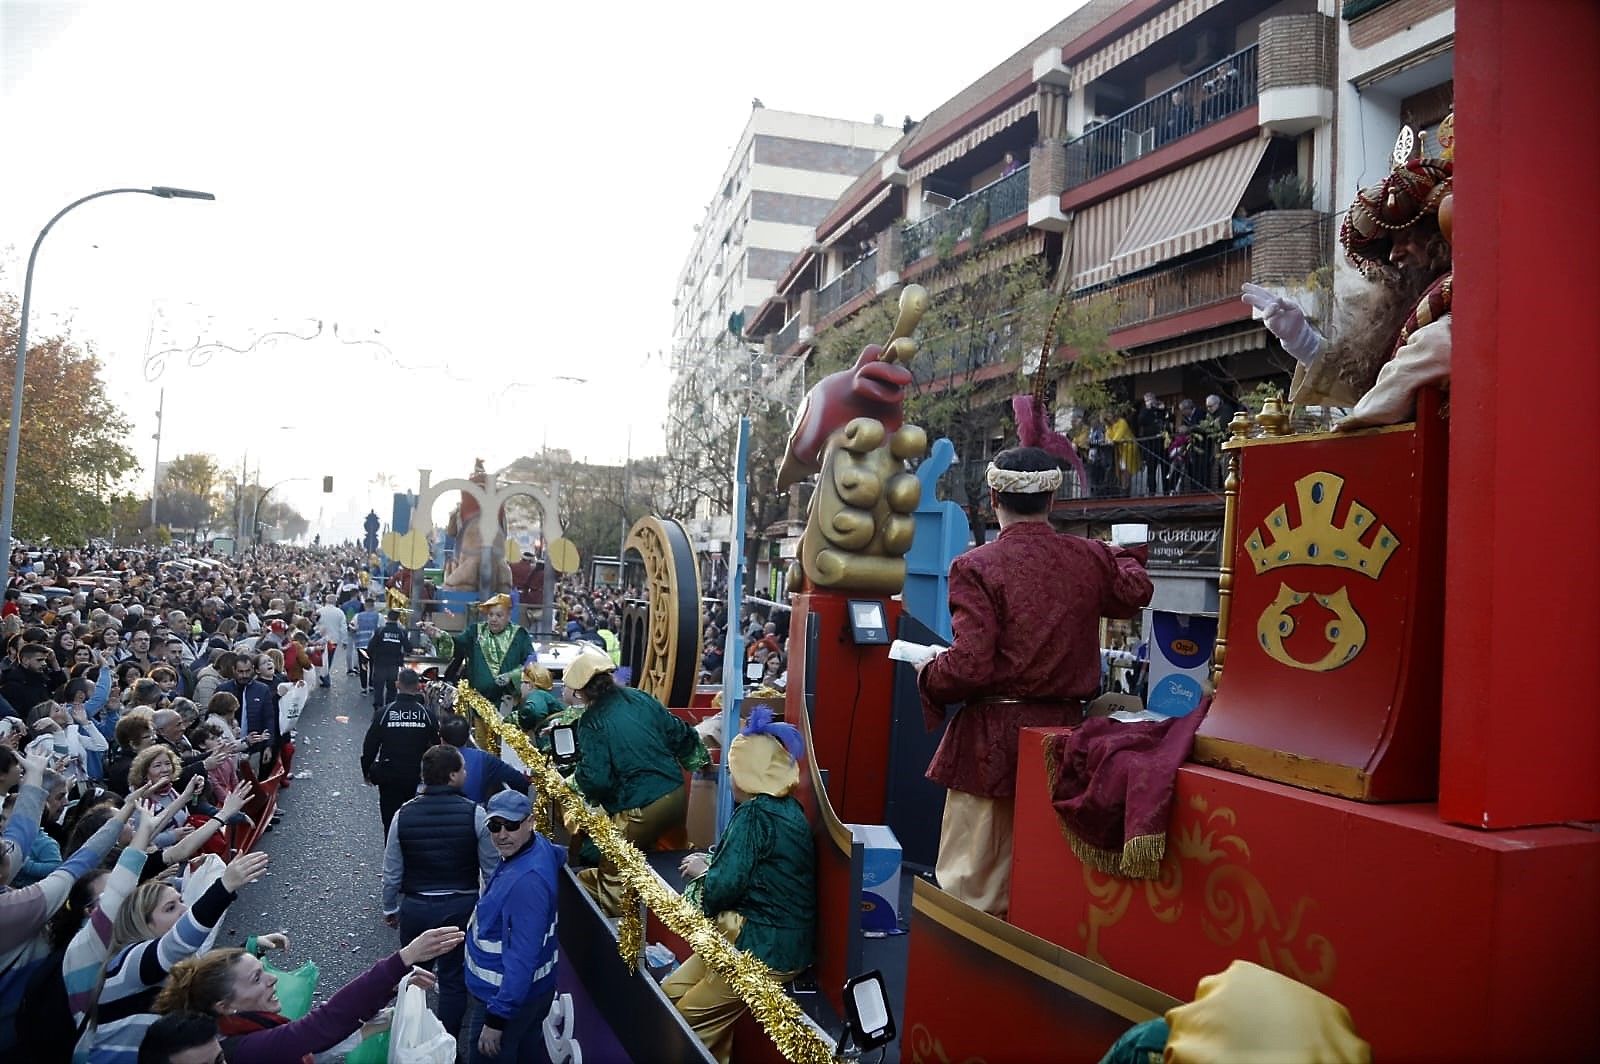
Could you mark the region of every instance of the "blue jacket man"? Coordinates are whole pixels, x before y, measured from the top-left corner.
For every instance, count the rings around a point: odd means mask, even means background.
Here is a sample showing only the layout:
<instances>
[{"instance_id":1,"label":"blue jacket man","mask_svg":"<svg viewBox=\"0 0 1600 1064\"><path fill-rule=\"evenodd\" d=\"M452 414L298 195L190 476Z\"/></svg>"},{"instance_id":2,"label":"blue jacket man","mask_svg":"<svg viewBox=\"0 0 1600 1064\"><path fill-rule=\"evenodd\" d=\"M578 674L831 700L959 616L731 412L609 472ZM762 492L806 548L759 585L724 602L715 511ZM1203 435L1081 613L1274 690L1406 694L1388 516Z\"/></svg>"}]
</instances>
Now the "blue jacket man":
<instances>
[{"instance_id":1,"label":"blue jacket man","mask_svg":"<svg viewBox=\"0 0 1600 1064\"><path fill-rule=\"evenodd\" d=\"M234 678L218 685L217 691L233 694L240 704L239 720L244 731L248 734L261 732L271 736L271 755L263 758L265 764L275 760L280 738L276 692L272 686L255 678L255 660L253 655L241 654L235 662Z\"/></svg>"},{"instance_id":2,"label":"blue jacket man","mask_svg":"<svg viewBox=\"0 0 1600 1064\"><path fill-rule=\"evenodd\" d=\"M542 1025L555 995L558 956L556 926L557 878L565 857L564 848L554 845L535 831L529 797L508 789L492 796L487 805L489 836L503 860L487 884L469 922L466 944L466 985L473 999L465 1043L471 1049L471 1061L518 1061L524 1044L543 1050Z\"/></svg>"},{"instance_id":3,"label":"blue jacket man","mask_svg":"<svg viewBox=\"0 0 1600 1064\"><path fill-rule=\"evenodd\" d=\"M494 794L507 788L526 794L530 791L528 777L495 755L471 745L471 725L464 717L450 716L441 721L440 728L441 741L457 748L465 764L465 781L459 786L462 793L476 803L481 804Z\"/></svg>"}]
</instances>

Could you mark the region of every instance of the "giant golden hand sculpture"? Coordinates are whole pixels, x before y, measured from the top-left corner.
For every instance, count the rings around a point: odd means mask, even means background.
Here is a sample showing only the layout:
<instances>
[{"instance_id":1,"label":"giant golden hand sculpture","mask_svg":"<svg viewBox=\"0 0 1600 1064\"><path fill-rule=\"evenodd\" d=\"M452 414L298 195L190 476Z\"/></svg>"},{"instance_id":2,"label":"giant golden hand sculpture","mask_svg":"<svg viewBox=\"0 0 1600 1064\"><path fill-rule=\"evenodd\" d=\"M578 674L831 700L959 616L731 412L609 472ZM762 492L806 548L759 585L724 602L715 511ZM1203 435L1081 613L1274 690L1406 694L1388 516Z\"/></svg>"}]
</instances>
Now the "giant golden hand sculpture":
<instances>
[{"instance_id":1,"label":"giant golden hand sculpture","mask_svg":"<svg viewBox=\"0 0 1600 1064\"><path fill-rule=\"evenodd\" d=\"M791 435L778 482L784 486L820 470L801 544L800 565L791 571L790 590L810 587L892 594L902 589L905 576L904 554L911 548L915 526L912 514L920 501L920 484L905 463L927 453L927 434L917 426L903 425L903 398L913 376L905 365L918 349L911 335L929 303L924 288L911 284L902 291L894 331L886 344L865 347L854 366L824 378L808 393Z\"/></svg>"}]
</instances>

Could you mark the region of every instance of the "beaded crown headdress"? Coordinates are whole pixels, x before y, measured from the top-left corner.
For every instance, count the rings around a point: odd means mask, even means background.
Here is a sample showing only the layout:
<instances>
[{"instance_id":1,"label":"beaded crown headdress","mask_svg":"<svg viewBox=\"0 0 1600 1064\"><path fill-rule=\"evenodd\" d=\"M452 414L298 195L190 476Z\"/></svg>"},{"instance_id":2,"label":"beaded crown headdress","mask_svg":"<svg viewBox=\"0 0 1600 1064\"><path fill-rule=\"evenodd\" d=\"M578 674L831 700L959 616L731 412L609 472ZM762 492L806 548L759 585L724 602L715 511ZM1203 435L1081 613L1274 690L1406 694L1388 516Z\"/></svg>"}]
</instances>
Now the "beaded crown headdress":
<instances>
[{"instance_id":1,"label":"beaded crown headdress","mask_svg":"<svg viewBox=\"0 0 1600 1064\"><path fill-rule=\"evenodd\" d=\"M1338 236L1349 261L1366 274L1387 263L1395 231L1406 229L1437 213L1440 202L1450 193L1453 176L1453 113L1444 119L1437 133L1438 156L1412 158L1420 139L1409 126L1402 126L1393 151L1393 170L1380 183L1361 189L1346 213Z\"/></svg>"}]
</instances>

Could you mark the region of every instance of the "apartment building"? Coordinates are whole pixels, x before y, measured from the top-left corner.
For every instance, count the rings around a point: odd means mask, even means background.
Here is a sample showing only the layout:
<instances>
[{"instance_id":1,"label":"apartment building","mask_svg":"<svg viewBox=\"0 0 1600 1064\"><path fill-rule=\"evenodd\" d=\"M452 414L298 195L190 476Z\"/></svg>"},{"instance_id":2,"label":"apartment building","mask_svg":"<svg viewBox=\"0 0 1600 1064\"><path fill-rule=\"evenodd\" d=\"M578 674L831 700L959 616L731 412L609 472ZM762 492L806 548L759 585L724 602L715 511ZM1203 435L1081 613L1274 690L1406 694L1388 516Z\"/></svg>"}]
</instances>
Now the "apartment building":
<instances>
[{"instance_id":1,"label":"apartment building","mask_svg":"<svg viewBox=\"0 0 1600 1064\"><path fill-rule=\"evenodd\" d=\"M761 106L757 100L700 221L673 294L672 391L666 434L676 481L669 490L681 497L682 510L706 519L725 514L730 502L695 472L706 463L728 463L731 454L701 454L736 420L758 351L743 339L749 316L769 295L792 258L811 241L814 229L853 180L900 137L899 127L788 112Z\"/></svg>"},{"instance_id":2,"label":"apartment building","mask_svg":"<svg viewBox=\"0 0 1600 1064\"><path fill-rule=\"evenodd\" d=\"M1286 385L1292 362L1238 298L1241 283L1254 280L1321 307L1332 257L1336 177L1340 5L1336 0L1093 0L936 109L846 189L746 325L780 356L802 360L818 335L913 279L937 292L978 271L1037 257L1074 303L1095 300L1114 306L1108 342L1119 355L1099 376L1131 428L1146 392L1158 396L1166 411L1166 434L1119 447L1089 447L1088 478L1070 477L1053 515L1068 527L1095 532L1121 521L1146 522L1171 550L1157 552L1157 605L1178 609L1214 609L1222 506L1218 458L1207 446L1167 457L1182 403L1201 419L1209 394L1230 405L1263 385ZM1072 380L1071 352L1059 351L1052 362L1059 391ZM997 408L995 447L1016 438ZM1015 375L1020 360L978 371Z\"/></svg>"}]
</instances>

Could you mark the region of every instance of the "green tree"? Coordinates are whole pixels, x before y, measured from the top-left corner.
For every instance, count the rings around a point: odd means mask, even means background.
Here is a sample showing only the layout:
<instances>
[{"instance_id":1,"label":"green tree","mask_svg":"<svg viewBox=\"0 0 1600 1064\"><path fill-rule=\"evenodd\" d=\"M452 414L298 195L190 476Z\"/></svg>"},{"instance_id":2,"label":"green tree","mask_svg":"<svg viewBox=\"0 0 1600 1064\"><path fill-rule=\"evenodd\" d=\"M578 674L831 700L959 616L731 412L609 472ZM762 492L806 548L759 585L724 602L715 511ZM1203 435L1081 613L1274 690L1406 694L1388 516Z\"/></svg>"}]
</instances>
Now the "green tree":
<instances>
[{"instance_id":1,"label":"green tree","mask_svg":"<svg viewBox=\"0 0 1600 1064\"><path fill-rule=\"evenodd\" d=\"M127 445L128 423L106 396L99 360L90 345L78 343L65 328L56 334L31 337L27 358L12 534L24 540L46 537L65 543L81 542L109 531L113 488L137 463ZM18 301L9 293L0 294L0 426L10 411L18 334Z\"/></svg>"},{"instance_id":2,"label":"green tree","mask_svg":"<svg viewBox=\"0 0 1600 1064\"><path fill-rule=\"evenodd\" d=\"M946 437L954 443L959 461L944 482L950 497L965 509L974 542L982 542L992 517L984 475L989 457L1017 440L1009 398L1029 387L1058 297L1049 284L1044 261L1037 256L1010 265L976 254L942 267L930 280L931 304L915 335L920 351L910 365L915 381L904 405L907 421L927 429L930 440ZM1116 359L1105 339L1116 308L1106 300L1066 301L1055 319L1049 378L1056 383L1056 407L1076 406L1090 412L1110 405L1110 394L1095 377ZM813 379L852 364L864 345L885 340L892 331L899 293L891 291L848 321L819 335Z\"/></svg>"}]
</instances>

